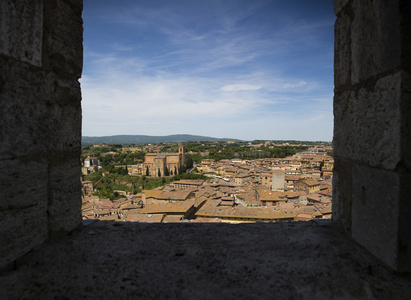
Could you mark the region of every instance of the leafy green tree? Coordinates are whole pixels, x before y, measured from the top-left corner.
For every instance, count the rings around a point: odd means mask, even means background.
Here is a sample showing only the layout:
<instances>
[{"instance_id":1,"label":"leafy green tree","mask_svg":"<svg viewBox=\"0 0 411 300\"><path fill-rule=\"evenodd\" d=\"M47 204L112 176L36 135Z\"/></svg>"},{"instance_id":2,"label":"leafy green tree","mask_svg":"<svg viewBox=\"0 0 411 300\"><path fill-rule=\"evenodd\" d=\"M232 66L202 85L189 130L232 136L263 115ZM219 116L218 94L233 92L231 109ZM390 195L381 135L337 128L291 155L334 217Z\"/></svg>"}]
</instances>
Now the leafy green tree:
<instances>
[{"instance_id":1,"label":"leafy green tree","mask_svg":"<svg viewBox=\"0 0 411 300\"><path fill-rule=\"evenodd\" d=\"M128 175L127 166L125 168L121 168L120 173L119 171L119 175Z\"/></svg>"},{"instance_id":2,"label":"leafy green tree","mask_svg":"<svg viewBox=\"0 0 411 300\"><path fill-rule=\"evenodd\" d=\"M188 170L189 169L193 167L193 160L191 156L189 155L187 155L186 158L185 162L185 166Z\"/></svg>"}]
</instances>

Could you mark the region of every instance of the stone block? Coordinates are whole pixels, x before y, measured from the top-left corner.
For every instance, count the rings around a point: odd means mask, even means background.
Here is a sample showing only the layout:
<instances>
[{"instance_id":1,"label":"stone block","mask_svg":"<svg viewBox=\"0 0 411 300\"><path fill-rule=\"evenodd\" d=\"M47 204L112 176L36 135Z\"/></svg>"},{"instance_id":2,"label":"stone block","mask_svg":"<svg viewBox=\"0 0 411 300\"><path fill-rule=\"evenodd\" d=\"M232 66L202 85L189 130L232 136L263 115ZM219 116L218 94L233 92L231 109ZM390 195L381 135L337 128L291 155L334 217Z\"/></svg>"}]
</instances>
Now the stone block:
<instances>
[{"instance_id":1,"label":"stone block","mask_svg":"<svg viewBox=\"0 0 411 300\"><path fill-rule=\"evenodd\" d=\"M54 0L48 2L46 6L45 22L45 26L47 34L45 40L44 59L46 66L56 73L66 77L73 77L77 79L81 77L83 56L83 48L82 44L83 38L83 31L81 13L82 15L82 1L74 1Z\"/></svg>"},{"instance_id":2,"label":"stone block","mask_svg":"<svg viewBox=\"0 0 411 300\"><path fill-rule=\"evenodd\" d=\"M400 193L400 175L394 172L362 166L354 166L353 171L352 215L352 237L392 268L398 269L398 249L399 227L400 205L399 201Z\"/></svg>"},{"instance_id":3,"label":"stone block","mask_svg":"<svg viewBox=\"0 0 411 300\"><path fill-rule=\"evenodd\" d=\"M401 99L401 118L402 152L403 159L405 166L409 172L411 170L411 150L410 152L411 146L411 76L410 72L402 71L402 85L403 89Z\"/></svg>"},{"instance_id":4,"label":"stone block","mask_svg":"<svg viewBox=\"0 0 411 300\"><path fill-rule=\"evenodd\" d=\"M38 204L29 208L2 211L2 217L0 220L1 231L0 229L0 269L5 267L23 255L38 247L46 241L47 237L47 223L46 204L38 202Z\"/></svg>"},{"instance_id":5,"label":"stone block","mask_svg":"<svg viewBox=\"0 0 411 300\"><path fill-rule=\"evenodd\" d=\"M2 194L2 199L0 203L0 210L17 209L23 209L35 206L41 204L43 207L47 202L47 182L48 178L47 165L44 160L42 161L34 161L36 160L24 161L15 159L13 160L8 160L0 161L0 183L0 190Z\"/></svg>"},{"instance_id":6,"label":"stone block","mask_svg":"<svg viewBox=\"0 0 411 300\"><path fill-rule=\"evenodd\" d=\"M402 57L402 67L410 69L411 67L411 35L409 34L411 31L411 2L404 0L400 1L400 5L401 23L401 27L402 47L401 51Z\"/></svg>"},{"instance_id":7,"label":"stone block","mask_svg":"<svg viewBox=\"0 0 411 300\"><path fill-rule=\"evenodd\" d=\"M351 56L350 33L350 25L351 21L349 15L342 15L337 18L334 25L335 35L334 46L335 50L334 61L334 82L336 89L337 93L339 89L342 85L350 84L351 66Z\"/></svg>"},{"instance_id":8,"label":"stone block","mask_svg":"<svg viewBox=\"0 0 411 300\"><path fill-rule=\"evenodd\" d=\"M408 170L408 173L400 173L400 197L399 202L400 212L399 225L399 229L398 250L399 248L398 271L401 272L411 272L411 217L411 201L410 197L411 193L411 174Z\"/></svg>"},{"instance_id":9,"label":"stone block","mask_svg":"<svg viewBox=\"0 0 411 300\"><path fill-rule=\"evenodd\" d=\"M81 97L80 86L77 80L64 80L55 75L43 71L39 69L33 70L23 63L15 63L11 68L11 62L6 59L0 57L0 62L2 66L2 72L0 76L0 111L2 115L0 122L0 159L8 159L25 155L59 150L70 151L79 151L81 142Z\"/></svg>"},{"instance_id":10,"label":"stone block","mask_svg":"<svg viewBox=\"0 0 411 300\"><path fill-rule=\"evenodd\" d=\"M82 122L81 103L81 94L80 85L77 80L64 80L52 74L48 74L45 79L44 99L47 110L47 131L38 134L42 135L41 139L50 141L44 146L50 151L56 150L71 151L77 151L80 156L81 140L81 126Z\"/></svg>"},{"instance_id":11,"label":"stone block","mask_svg":"<svg viewBox=\"0 0 411 300\"><path fill-rule=\"evenodd\" d=\"M351 7L354 13L354 17L351 26L351 80L353 84L375 77L378 74L394 70L400 66L401 62L401 35L400 24L401 18L398 0L389 1L383 0L375 0L373 1L367 0L365 1L351 1Z\"/></svg>"},{"instance_id":12,"label":"stone block","mask_svg":"<svg viewBox=\"0 0 411 300\"><path fill-rule=\"evenodd\" d=\"M342 232L349 234L351 231L351 213L352 197L351 199L353 182L352 179L352 165L350 161L342 161L338 159L335 159L334 164L333 187L332 215L333 226Z\"/></svg>"},{"instance_id":13,"label":"stone block","mask_svg":"<svg viewBox=\"0 0 411 300\"><path fill-rule=\"evenodd\" d=\"M357 91L350 91L335 95L334 100L334 152L335 156L344 160L350 159L361 163L393 170L401 160L401 127L400 118L401 82L401 72L387 76L377 81L375 86L368 88L362 88Z\"/></svg>"},{"instance_id":14,"label":"stone block","mask_svg":"<svg viewBox=\"0 0 411 300\"><path fill-rule=\"evenodd\" d=\"M48 231L47 206L47 165L43 162L11 160L0 161L0 189L2 193L0 208L1 212L0 225L0 268L4 267L22 255L28 252L32 249L42 244L46 240Z\"/></svg>"},{"instance_id":15,"label":"stone block","mask_svg":"<svg viewBox=\"0 0 411 300\"><path fill-rule=\"evenodd\" d=\"M81 184L80 180L81 168L79 157L67 158L63 153L62 155L53 157L54 162L49 168L49 204L48 209L50 232L52 235L73 230L81 224Z\"/></svg>"},{"instance_id":16,"label":"stone block","mask_svg":"<svg viewBox=\"0 0 411 300\"><path fill-rule=\"evenodd\" d=\"M43 1L39 0L23 0L19 1L0 1L0 53L14 58L21 61L29 63L36 66L41 66L42 62L43 24Z\"/></svg>"}]
</instances>

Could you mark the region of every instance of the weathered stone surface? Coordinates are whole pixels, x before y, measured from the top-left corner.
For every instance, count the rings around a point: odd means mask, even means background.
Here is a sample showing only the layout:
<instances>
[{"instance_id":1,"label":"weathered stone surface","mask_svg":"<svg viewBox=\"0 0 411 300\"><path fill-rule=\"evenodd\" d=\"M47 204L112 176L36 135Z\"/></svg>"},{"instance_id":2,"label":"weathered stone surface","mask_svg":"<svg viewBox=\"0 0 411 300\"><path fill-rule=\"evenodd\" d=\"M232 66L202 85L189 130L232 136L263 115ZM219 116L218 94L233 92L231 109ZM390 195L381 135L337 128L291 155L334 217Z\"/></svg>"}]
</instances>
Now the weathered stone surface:
<instances>
[{"instance_id":1,"label":"weathered stone surface","mask_svg":"<svg viewBox=\"0 0 411 300\"><path fill-rule=\"evenodd\" d=\"M47 220L47 203L44 198L39 198L45 192L37 192L37 194L32 193L31 203L23 207L9 208L1 211L0 226L0 270L6 267L14 261L26 253L42 244L46 241L48 225Z\"/></svg>"},{"instance_id":2,"label":"weathered stone surface","mask_svg":"<svg viewBox=\"0 0 411 300\"><path fill-rule=\"evenodd\" d=\"M409 217L411 214L411 197L410 199L411 191L411 176L410 172L406 173L401 171L400 176L400 188L401 186L399 203L400 211L399 223L398 260L398 271L403 272L410 272L411 268L411 218Z\"/></svg>"},{"instance_id":3,"label":"weathered stone surface","mask_svg":"<svg viewBox=\"0 0 411 300\"><path fill-rule=\"evenodd\" d=\"M411 31L411 17L410 19L411 11L411 2L406 0L401 0L400 3L400 8L399 8L401 16L401 20L400 24L401 26L402 50L401 48L402 62L402 66L404 69L407 68L409 69L411 66L411 35L409 34Z\"/></svg>"},{"instance_id":4,"label":"weathered stone surface","mask_svg":"<svg viewBox=\"0 0 411 300\"><path fill-rule=\"evenodd\" d=\"M334 10L336 15L339 15L342 9L346 6L349 1L350 0L335 0L334 3Z\"/></svg>"},{"instance_id":5,"label":"weathered stone surface","mask_svg":"<svg viewBox=\"0 0 411 300\"><path fill-rule=\"evenodd\" d=\"M81 75L82 63L82 39L81 0L58 0L44 1L1 1L0 6L0 166L0 187L2 194L0 201L1 219L0 268L10 264L22 255L45 242L49 236L62 231L70 231L81 223L80 173L79 161L81 140L81 94L78 79Z\"/></svg>"},{"instance_id":6,"label":"weathered stone surface","mask_svg":"<svg viewBox=\"0 0 411 300\"><path fill-rule=\"evenodd\" d=\"M34 247L44 242L47 234L47 216L46 212L47 202L47 165L42 161L38 162L34 161L21 161L16 159L12 160L0 161L0 188L1 194L0 209L1 213L0 224L0 269Z\"/></svg>"},{"instance_id":7,"label":"weathered stone surface","mask_svg":"<svg viewBox=\"0 0 411 300\"><path fill-rule=\"evenodd\" d=\"M353 84L372 78L378 74L394 70L400 66L401 62L401 39L399 3L398 0L387 1L385 0L375 0L373 1L367 0L365 1L352 1L351 3L354 16L351 26L351 80Z\"/></svg>"},{"instance_id":8,"label":"weathered stone surface","mask_svg":"<svg viewBox=\"0 0 411 300\"><path fill-rule=\"evenodd\" d=\"M54 0L46 3L45 27L46 33L44 55L44 59L46 67L51 69L55 72L68 77L80 78L82 70L83 49L82 45L83 35L83 31L81 15L82 11L82 1L74 1Z\"/></svg>"},{"instance_id":9,"label":"weathered stone surface","mask_svg":"<svg viewBox=\"0 0 411 300\"><path fill-rule=\"evenodd\" d=\"M411 37L409 33L411 26L411 2L402 0L346 1L335 1L338 18L336 22L335 61L334 132L334 153L335 163L333 209L333 219L336 227L358 241L395 270L403 272L411 271L411 205L410 201L411 163L411 83L409 72L411 57Z\"/></svg>"},{"instance_id":10,"label":"weathered stone surface","mask_svg":"<svg viewBox=\"0 0 411 300\"><path fill-rule=\"evenodd\" d=\"M403 87L401 103L401 123L402 145L402 155L405 167L411 173L411 150L410 152L411 146L411 75L409 71L402 71L402 87Z\"/></svg>"},{"instance_id":11,"label":"weathered stone surface","mask_svg":"<svg viewBox=\"0 0 411 300\"><path fill-rule=\"evenodd\" d=\"M336 157L346 160L350 159L365 164L382 167L393 170L401 160L400 102L401 98L401 72L384 77L377 81L375 86L370 88L362 88L357 91L350 91L334 96L334 152Z\"/></svg>"},{"instance_id":12,"label":"weathered stone surface","mask_svg":"<svg viewBox=\"0 0 411 300\"><path fill-rule=\"evenodd\" d=\"M335 159L334 165L333 186L332 216L333 226L337 228L342 232L351 233L351 216L352 194L352 188L353 184L352 175L352 169L353 167L350 161L343 161L339 159Z\"/></svg>"},{"instance_id":13,"label":"weathered stone surface","mask_svg":"<svg viewBox=\"0 0 411 300\"><path fill-rule=\"evenodd\" d=\"M36 298L39 294L44 299L66 298L71 299L360 299L406 299L411 293L410 278L397 276L374 259L362 248L346 239L341 235L327 227L320 227L311 222L301 222L262 224L157 224L98 222L82 231L38 250L24 264L0 279L0 298L7 299Z\"/></svg>"},{"instance_id":14,"label":"weathered stone surface","mask_svg":"<svg viewBox=\"0 0 411 300\"><path fill-rule=\"evenodd\" d=\"M0 92L0 110L2 117L0 120L0 159L8 159L44 150L35 136L36 132L42 129L42 125L38 123L38 117L42 118L43 111L38 109L33 109L42 101L41 94L41 83L44 73L40 70L33 70L26 64L13 62L13 60L0 57L1 72L0 76L3 82Z\"/></svg>"},{"instance_id":15,"label":"weathered stone surface","mask_svg":"<svg viewBox=\"0 0 411 300\"><path fill-rule=\"evenodd\" d=\"M80 85L77 80L65 80L57 77L52 74L47 74L44 84L45 88L44 94L45 96L45 105L48 110L47 121L48 119L47 130L43 134L42 138L51 141L46 146L50 145L49 150L75 151L79 153L81 146L81 124L82 120L81 107L81 96Z\"/></svg>"},{"instance_id":16,"label":"weathered stone surface","mask_svg":"<svg viewBox=\"0 0 411 300\"><path fill-rule=\"evenodd\" d=\"M0 53L31 64L37 66L41 66L42 60L43 26L43 1L39 0L25 0L21 1L0 1Z\"/></svg>"},{"instance_id":17,"label":"weathered stone surface","mask_svg":"<svg viewBox=\"0 0 411 300\"><path fill-rule=\"evenodd\" d=\"M48 207L49 225L51 234L73 230L81 224L81 184L80 179L81 169L79 156L69 158L62 156L60 161L60 157L55 157L49 168L49 200Z\"/></svg>"},{"instance_id":18,"label":"weathered stone surface","mask_svg":"<svg viewBox=\"0 0 411 300\"><path fill-rule=\"evenodd\" d=\"M0 189L2 196L2 200L0 203L0 210L14 209L16 210L34 206L41 202L44 206L47 202L47 182L48 178L47 169L47 164L43 161L37 162L33 160L29 161L21 161L17 159L11 160L0 161L0 170L5 170L0 173Z\"/></svg>"},{"instance_id":19,"label":"weathered stone surface","mask_svg":"<svg viewBox=\"0 0 411 300\"><path fill-rule=\"evenodd\" d=\"M363 245L375 255L381 259L394 269L398 269L398 263L397 259L399 230L399 226L400 204L398 200L400 195L400 175L394 172L359 166L355 166L353 172L352 216L352 234L353 238Z\"/></svg>"},{"instance_id":20,"label":"weathered stone surface","mask_svg":"<svg viewBox=\"0 0 411 300\"><path fill-rule=\"evenodd\" d=\"M351 23L350 16L344 15L338 18L335 22L334 31L335 29L335 35L334 46L335 50L334 63L334 82L337 92L340 87L347 84L350 84L351 68L351 49L350 36L351 32L350 29Z\"/></svg>"},{"instance_id":21,"label":"weathered stone surface","mask_svg":"<svg viewBox=\"0 0 411 300\"><path fill-rule=\"evenodd\" d=\"M0 150L0 159L9 159L14 157L59 150L79 150L81 143L81 95L79 83L75 80L64 80L55 75L37 69L33 70L25 64L13 63L9 60L0 58L2 65L2 73L0 77L3 83L0 88L0 111L3 116L0 120Z\"/></svg>"}]
</instances>

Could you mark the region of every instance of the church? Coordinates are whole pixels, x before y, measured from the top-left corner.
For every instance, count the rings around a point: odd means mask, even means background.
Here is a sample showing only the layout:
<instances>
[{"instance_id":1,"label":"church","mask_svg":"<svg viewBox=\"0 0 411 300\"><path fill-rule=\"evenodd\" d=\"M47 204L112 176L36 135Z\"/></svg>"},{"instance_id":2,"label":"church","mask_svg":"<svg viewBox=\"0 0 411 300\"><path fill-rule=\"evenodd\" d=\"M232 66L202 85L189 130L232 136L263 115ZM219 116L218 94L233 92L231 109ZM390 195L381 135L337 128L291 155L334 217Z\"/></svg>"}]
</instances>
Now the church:
<instances>
[{"instance_id":1,"label":"church","mask_svg":"<svg viewBox=\"0 0 411 300\"><path fill-rule=\"evenodd\" d=\"M160 177L178 174L185 165L185 147L180 145L178 153L149 153L145 155L145 160L143 164L143 174L154 177Z\"/></svg>"}]
</instances>

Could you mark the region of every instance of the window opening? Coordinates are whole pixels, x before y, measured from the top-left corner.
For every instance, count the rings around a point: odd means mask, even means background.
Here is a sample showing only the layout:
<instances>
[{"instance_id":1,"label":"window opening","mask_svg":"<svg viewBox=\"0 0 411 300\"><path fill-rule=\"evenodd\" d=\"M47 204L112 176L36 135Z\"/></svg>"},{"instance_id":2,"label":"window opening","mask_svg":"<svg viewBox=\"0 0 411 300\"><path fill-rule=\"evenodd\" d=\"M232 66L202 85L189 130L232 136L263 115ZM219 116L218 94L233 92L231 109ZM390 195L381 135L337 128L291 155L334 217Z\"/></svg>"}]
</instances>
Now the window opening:
<instances>
[{"instance_id":1,"label":"window opening","mask_svg":"<svg viewBox=\"0 0 411 300\"><path fill-rule=\"evenodd\" d=\"M172 215L179 215L179 221L212 218L223 220L250 220L265 221L306 218L331 218L332 145L333 43L333 25L335 17L331 1L328 8L320 7L317 14L306 14L307 4L302 1L298 9L302 13L296 18L296 7L283 7L283 13L292 13L296 19L286 24L271 15L279 13L275 3L244 4L242 8L227 9L222 19L221 11L212 6L199 8L187 3L186 7L164 3L160 10L138 2L128 9L102 4L97 11L90 2L84 2L84 72L82 81L83 101L83 132L89 136L83 137L82 161L83 197L90 204L83 209L84 216L97 215L102 219L139 220L135 215L163 215L165 221ZM162 141L142 143L136 140L117 139L113 134L150 134L154 136L183 131L212 135L234 135L232 140L201 140L205 135L192 142L176 142ZM108 215L94 213L94 207L117 210ZM191 10L193 14L179 16L179 9ZM91 138L92 135L109 137L105 139ZM278 207L268 211L264 207ZM320 143L311 140L329 140ZM223 0L223 5L232 5Z\"/></svg>"}]
</instances>

